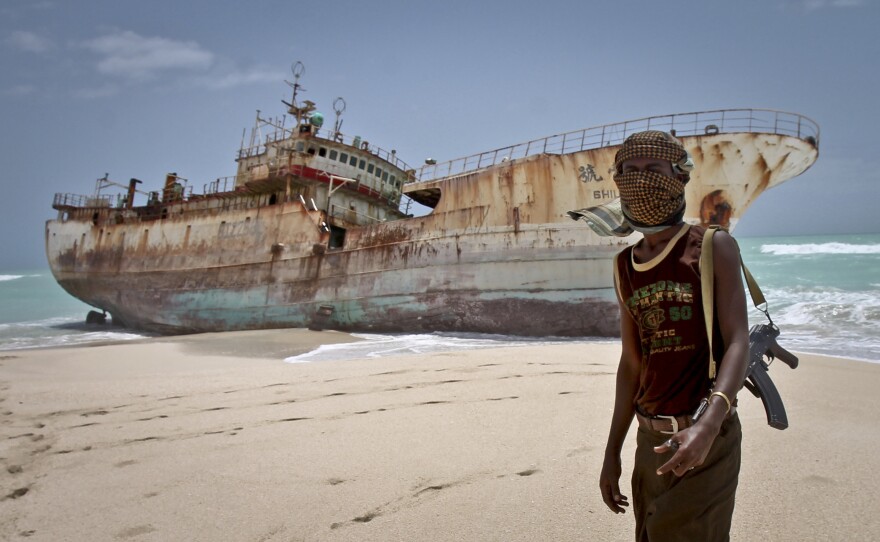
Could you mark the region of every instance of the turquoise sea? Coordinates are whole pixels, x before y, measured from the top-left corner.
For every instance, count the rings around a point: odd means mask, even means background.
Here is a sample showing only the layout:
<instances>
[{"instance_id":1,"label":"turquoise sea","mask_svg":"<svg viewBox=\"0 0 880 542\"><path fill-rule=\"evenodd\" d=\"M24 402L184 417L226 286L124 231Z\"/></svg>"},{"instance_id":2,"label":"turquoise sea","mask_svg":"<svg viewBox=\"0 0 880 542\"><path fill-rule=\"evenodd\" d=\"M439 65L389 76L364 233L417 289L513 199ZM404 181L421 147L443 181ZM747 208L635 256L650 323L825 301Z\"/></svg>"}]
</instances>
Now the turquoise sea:
<instances>
[{"instance_id":1,"label":"turquoise sea","mask_svg":"<svg viewBox=\"0 0 880 542\"><path fill-rule=\"evenodd\" d=\"M824 354L880 362L880 234L747 238L738 239L743 257L765 294L773 320L781 329L779 344L792 351ZM141 339L145 334L111 326L85 325L85 315L91 308L66 294L55 282L48 269L0 271L0 350L67 345L109 340ZM384 356L401 353L467 349L567 341L572 339L545 338L540 340L513 337L464 334L434 334L430 335L362 335L367 341L346 345L329 346L291 360L296 361ZM750 324L765 322L763 314L750 310Z\"/></svg>"}]
</instances>

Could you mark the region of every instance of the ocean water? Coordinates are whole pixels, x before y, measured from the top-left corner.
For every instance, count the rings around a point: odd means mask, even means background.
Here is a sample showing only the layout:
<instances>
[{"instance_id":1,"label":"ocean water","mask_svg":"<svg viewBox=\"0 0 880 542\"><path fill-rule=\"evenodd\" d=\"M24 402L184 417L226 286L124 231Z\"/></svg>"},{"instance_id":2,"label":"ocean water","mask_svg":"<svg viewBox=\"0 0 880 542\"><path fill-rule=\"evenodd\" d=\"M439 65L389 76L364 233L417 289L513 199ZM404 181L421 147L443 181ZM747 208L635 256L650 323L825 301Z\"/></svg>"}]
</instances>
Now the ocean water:
<instances>
[{"instance_id":1,"label":"ocean water","mask_svg":"<svg viewBox=\"0 0 880 542\"><path fill-rule=\"evenodd\" d=\"M781 330L778 344L791 351L823 354L880 362L880 234L747 238L738 239L744 261L755 276L767 299L771 317ZM55 282L48 270L0 271L0 350L67 345L100 341L138 339L149 335L111 326L84 324L85 316L91 308L66 294ZM407 353L422 353L580 341L609 341L595 338L526 338L494 335L437 333L413 335L359 335L364 341L348 344L327 345L307 354L287 359L292 362L379 357ZM752 308L749 314L750 324L766 322L763 314Z\"/></svg>"},{"instance_id":2,"label":"ocean water","mask_svg":"<svg viewBox=\"0 0 880 542\"><path fill-rule=\"evenodd\" d=\"M55 346L64 346L101 341L143 338L150 335L107 325L85 324L86 315L92 308L69 295L59 286L48 269L36 270L24 270L0 271L0 350Z\"/></svg>"},{"instance_id":3,"label":"ocean water","mask_svg":"<svg viewBox=\"0 0 880 542\"><path fill-rule=\"evenodd\" d=\"M785 349L880 362L880 234L860 234L799 237L750 238L739 239L743 260L752 272L767 299L771 317L781 330L778 341ZM753 309L749 314L751 324L765 321L762 314Z\"/></svg>"}]
</instances>

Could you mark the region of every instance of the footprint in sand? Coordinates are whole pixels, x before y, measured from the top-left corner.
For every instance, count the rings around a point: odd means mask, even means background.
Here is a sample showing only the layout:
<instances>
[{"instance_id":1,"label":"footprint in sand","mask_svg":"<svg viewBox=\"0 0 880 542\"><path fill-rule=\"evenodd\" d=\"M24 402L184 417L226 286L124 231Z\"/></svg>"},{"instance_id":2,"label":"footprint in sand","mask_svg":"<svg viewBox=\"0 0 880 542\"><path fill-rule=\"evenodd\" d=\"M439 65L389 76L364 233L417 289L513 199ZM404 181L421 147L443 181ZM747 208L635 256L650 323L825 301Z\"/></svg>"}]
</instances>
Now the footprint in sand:
<instances>
[{"instance_id":1,"label":"footprint in sand","mask_svg":"<svg viewBox=\"0 0 880 542\"><path fill-rule=\"evenodd\" d=\"M131 538L139 536L148 534L155 531L156 529L150 525L140 525L138 526L132 527L125 529L117 534L115 538Z\"/></svg>"},{"instance_id":2,"label":"footprint in sand","mask_svg":"<svg viewBox=\"0 0 880 542\"><path fill-rule=\"evenodd\" d=\"M28 493L30 487L25 487L16 489L2 498L1 500L11 500L19 498L23 496Z\"/></svg>"}]
</instances>

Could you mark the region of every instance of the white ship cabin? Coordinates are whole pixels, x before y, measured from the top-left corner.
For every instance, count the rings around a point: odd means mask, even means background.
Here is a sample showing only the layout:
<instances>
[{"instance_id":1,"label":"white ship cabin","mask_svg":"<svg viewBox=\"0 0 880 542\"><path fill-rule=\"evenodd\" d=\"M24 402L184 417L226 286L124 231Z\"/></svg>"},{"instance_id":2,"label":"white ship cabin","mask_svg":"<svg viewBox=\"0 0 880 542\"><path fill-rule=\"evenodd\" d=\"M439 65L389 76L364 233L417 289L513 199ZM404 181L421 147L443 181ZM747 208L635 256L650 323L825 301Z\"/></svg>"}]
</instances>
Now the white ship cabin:
<instances>
[{"instance_id":1,"label":"white ship cabin","mask_svg":"<svg viewBox=\"0 0 880 542\"><path fill-rule=\"evenodd\" d=\"M262 118L258 112L249 143L243 142L237 159L238 169L235 179L235 189L261 193L273 193L279 200L290 201L300 200L310 209L323 211L331 228L335 230L404 218L410 213L411 199L401 193L404 183L415 178L415 170L398 158L395 150L387 151L358 136L348 137L339 132L339 117L345 103L339 97L334 104L338 116L334 130L322 130L323 114L316 112L312 102L306 100L302 106L289 105L296 122L287 126L288 116L275 119Z\"/></svg>"}]
</instances>

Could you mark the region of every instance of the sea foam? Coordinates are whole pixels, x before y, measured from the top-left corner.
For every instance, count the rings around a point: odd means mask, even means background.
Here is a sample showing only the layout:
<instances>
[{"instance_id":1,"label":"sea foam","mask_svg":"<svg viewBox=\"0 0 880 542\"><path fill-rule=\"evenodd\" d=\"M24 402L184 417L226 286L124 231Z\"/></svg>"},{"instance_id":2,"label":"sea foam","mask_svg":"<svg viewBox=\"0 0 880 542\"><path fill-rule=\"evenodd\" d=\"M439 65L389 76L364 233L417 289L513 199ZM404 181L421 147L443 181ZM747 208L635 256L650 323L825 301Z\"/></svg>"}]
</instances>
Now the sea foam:
<instances>
[{"instance_id":1,"label":"sea foam","mask_svg":"<svg viewBox=\"0 0 880 542\"><path fill-rule=\"evenodd\" d=\"M535 338L473 333L448 334L444 333L397 335L360 334L352 335L365 340L359 342L324 345L311 352L284 359L290 363L296 363L326 360L367 359L409 354L421 354L505 347L530 346L569 343L579 341L603 342L602 338L573 338L549 337Z\"/></svg>"},{"instance_id":2,"label":"sea foam","mask_svg":"<svg viewBox=\"0 0 880 542\"><path fill-rule=\"evenodd\" d=\"M803 255L826 254L880 254L880 244L857 244L834 242L829 243L813 244L766 244L761 246L761 253L779 255Z\"/></svg>"}]
</instances>

